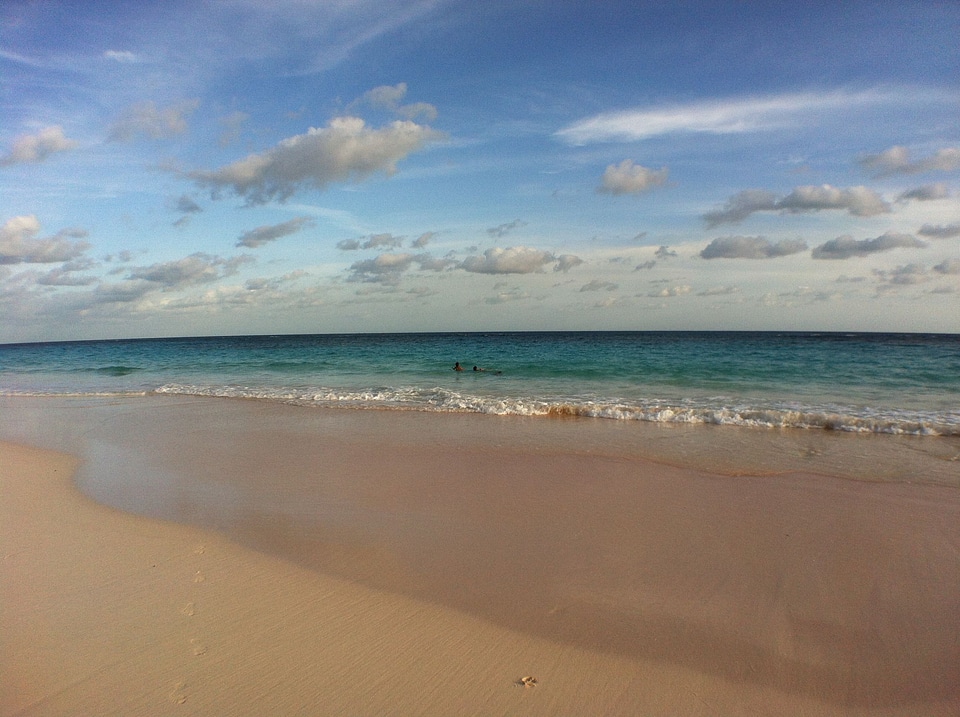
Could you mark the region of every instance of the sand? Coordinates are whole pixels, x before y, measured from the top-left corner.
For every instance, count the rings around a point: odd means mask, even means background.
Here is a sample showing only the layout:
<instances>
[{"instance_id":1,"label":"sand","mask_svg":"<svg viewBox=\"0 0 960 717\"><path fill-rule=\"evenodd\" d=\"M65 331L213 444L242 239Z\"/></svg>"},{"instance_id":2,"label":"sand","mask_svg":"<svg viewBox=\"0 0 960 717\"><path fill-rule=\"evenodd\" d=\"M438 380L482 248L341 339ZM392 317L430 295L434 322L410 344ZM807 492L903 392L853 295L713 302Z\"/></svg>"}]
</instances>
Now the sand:
<instances>
[{"instance_id":1,"label":"sand","mask_svg":"<svg viewBox=\"0 0 960 717\"><path fill-rule=\"evenodd\" d=\"M818 432L664 431L579 420L553 421L303 409L234 401L147 398L122 401L3 399L0 456L0 715L382 714L909 715L960 715L960 491L957 486L956 443L861 439Z\"/></svg>"}]
</instances>

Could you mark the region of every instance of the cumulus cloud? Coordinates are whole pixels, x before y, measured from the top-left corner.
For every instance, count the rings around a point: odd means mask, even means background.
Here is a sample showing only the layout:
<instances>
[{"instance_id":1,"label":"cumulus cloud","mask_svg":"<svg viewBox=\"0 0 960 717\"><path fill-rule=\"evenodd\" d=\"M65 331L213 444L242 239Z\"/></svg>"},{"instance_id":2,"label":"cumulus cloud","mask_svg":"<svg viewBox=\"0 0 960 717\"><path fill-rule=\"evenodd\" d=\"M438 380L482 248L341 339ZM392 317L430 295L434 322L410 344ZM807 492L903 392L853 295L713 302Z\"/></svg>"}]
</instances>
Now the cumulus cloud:
<instances>
[{"instance_id":1,"label":"cumulus cloud","mask_svg":"<svg viewBox=\"0 0 960 717\"><path fill-rule=\"evenodd\" d=\"M0 166L6 166L25 163L38 163L43 161L53 154L70 150L78 146L77 142L66 137L62 127L58 125L52 125L32 135L24 135L17 138L9 152L0 159Z\"/></svg>"},{"instance_id":2,"label":"cumulus cloud","mask_svg":"<svg viewBox=\"0 0 960 717\"><path fill-rule=\"evenodd\" d=\"M337 248L349 251L364 249L390 249L402 246L403 238L395 236L389 233L369 235L363 243L358 239L343 240L337 243Z\"/></svg>"},{"instance_id":3,"label":"cumulus cloud","mask_svg":"<svg viewBox=\"0 0 960 717\"><path fill-rule=\"evenodd\" d=\"M513 288L515 289L501 291L494 295L485 299L484 302L489 305L495 305L528 299L532 297L528 292L524 291L519 288Z\"/></svg>"},{"instance_id":4,"label":"cumulus cloud","mask_svg":"<svg viewBox=\"0 0 960 717\"><path fill-rule=\"evenodd\" d=\"M784 240L773 242L763 236L728 236L714 239L700 252L700 256L705 259L725 258L730 259L766 259L787 256L807 250L807 244L801 240Z\"/></svg>"},{"instance_id":5,"label":"cumulus cloud","mask_svg":"<svg viewBox=\"0 0 960 717\"><path fill-rule=\"evenodd\" d=\"M611 282L598 279L594 279L580 287L580 292L605 291L613 291L619 288L618 284Z\"/></svg>"},{"instance_id":6,"label":"cumulus cloud","mask_svg":"<svg viewBox=\"0 0 960 717\"><path fill-rule=\"evenodd\" d=\"M731 295L741 293L741 288L734 286L726 286L722 287L716 287L698 292L696 295L700 297L710 297Z\"/></svg>"},{"instance_id":7,"label":"cumulus cloud","mask_svg":"<svg viewBox=\"0 0 960 717\"><path fill-rule=\"evenodd\" d=\"M431 240L437 235L437 232L431 232L426 232L420 235L412 244L412 248L422 248L426 247Z\"/></svg>"},{"instance_id":8,"label":"cumulus cloud","mask_svg":"<svg viewBox=\"0 0 960 717\"><path fill-rule=\"evenodd\" d=\"M258 248L264 244L295 233L312 223L311 217L301 216L279 224L261 226L242 233L235 246L240 247Z\"/></svg>"},{"instance_id":9,"label":"cumulus cloud","mask_svg":"<svg viewBox=\"0 0 960 717\"><path fill-rule=\"evenodd\" d=\"M522 274L532 273L542 270L544 266L556 262L557 258L552 253L528 247L520 246L508 248L492 248L485 251L483 256L473 256L465 259L460 263L460 267L467 272L489 274L509 274L513 273Z\"/></svg>"},{"instance_id":10,"label":"cumulus cloud","mask_svg":"<svg viewBox=\"0 0 960 717\"><path fill-rule=\"evenodd\" d=\"M160 287L166 291L212 282L235 273L241 264L253 261L248 257L239 257L228 259L199 252L180 259L137 268L129 272L127 279L131 282L146 282L154 289Z\"/></svg>"},{"instance_id":11,"label":"cumulus cloud","mask_svg":"<svg viewBox=\"0 0 960 717\"><path fill-rule=\"evenodd\" d=\"M369 236L366 241L361 244L360 248L365 249L389 249L401 247L403 242L403 237L397 237L389 233L380 233Z\"/></svg>"},{"instance_id":12,"label":"cumulus cloud","mask_svg":"<svg viewBox=\"0 0 960 717\"><path fill-rule=\"evenodd\" d=\"M909 148L902 146L894 146L880 153L864 155L858 159L860 165L877 177L884 177L900 174L916 174L937 171L947 172L960 169L960 148L956 147L946 148L939 150L933 155L915 160L911 159L911 154Z\"/></svg>"},{"instance_id":13,"label":"cumulus cloud","mask_svg":"<svg viewBox=\"0 0 960 717\"><path fill-rule=\"evenodd\" d=\"M636 141L667 134L686 133L730 134L763 131L793 126L804 118L821 113L899 100L895 93L865 92L855 93L846 92L797 94L727 99L605 113L579 121L557 132L557 137L573 144L609 141Z\"/></svg>"},{"instance_id":14,"label":"cumulus cloud","mask_svg":"<svg viewBox=\"0 0 960 717\"><path fill-rule=\"evenodd\" d=\"M943 183L937 183L919 187L903 192L897 197L898 201L907 201L911 200L920 201L930 201L948 198L951 196L948 187Z\"/></svg>"},{"instance_id":15,"label":"cumulus cloud","mask_svg":"<svg viewBox=\"0 0 960 717\"><path fill-rule=\"evenodd\" d=\"M937 239L960 237L960 223L949 225L934 225L926 224L922 226L918 233L922 236Z\"/></svg>"},{"instance_id":16,"label":"cumulus cloud","mask_svg":"<svg viewBox=\"0 0 960 717\"><path fill-rule=\"evenodd\" d=\"M372 259L356 262L350 267L350 274L348 281L374 282L390 284L396 284L403 273L410 267L414 260L414 255L407 253L392 254L384 253Z\"/></svg>"},{"instance_id":17,"label":"cumulus cloud","mask_svg":"<svg viewBox=\"0 0 960 717\"><path fill-rule=\"evenodd\" d=\"M151 281L143 280L125 280L120 282L110 283L102 283L96 286L93 291L93 297L94 303L126 303L138 301L147 294L157 289L157 285Z\"/></svg>"},{"instance_id":18,"label":"cumulus cloud","mask_svg":"<svg viewBox=\"0 0 960 717\"><path fill-rule=\"evenodd\" d=\"M762 211L778 211L786 213L803 213L837 209L847 211L854 216L872 216L890 211L890 207L879 194L863 186L839 188L826 185L797 187L786 196L779 196L764 190L747 190L739 192L728 200L722 209L707 213L703 216L709 228L726 223L739 223L754 213Z\"/></svg>"},{"instance_id":19,"label":"cumulus cloud","mask_svg":"<svg viewBox=\"0 0 960 717\"><path fill-rule=\"evenodd\" d=\"M385 85L374 88L365 93L361 98L347 107L348 111L360 105L365 105L379 109L384 109L409 119L414 119L421 116L427 121L431 121L437 117L437 111L435 106L422 102L402 105L401 102L407 94L407 83L401 82L394 86Z\"/></svg>"},{"instance_id":20,"label":"cumulus cloud","mask_svg":"<svg viewBox=\"0 0 960 717\"><path fill-rule=\"evenodd\" d=\"M813 259L848 259L854 257L861 257L898 248L925 248L927 244L911 235L888 232L880 236L872 239L856 240L849 236L845 235L829 241L815 248L812 252Z\"/></svg>"},{"instance_id":21,"label":"cumulus cloud","mask_svg":"<svg viewBox=\"0 0 960 717\"><path fill-rule=\"evenodd\" d=\"M564 254L556 257L556 263L553 271L566 273L571 269L584 263L583 259L575 255L569 254Z\"/></svg>"},{"instance_id":22,"label":"cumulus cloud","mask_svg":"<svg viewBox=\"0 0 960 717\"><path fill-rule=\"evenodd\" d=\"M632 160L626 159L617 164L608 166L603 174L598 192L615 195L632 194L642 194L650 191L666 183L668 176L668 171L666 167L655 170L635 164Z\"/></svg>"},{"instance_id":23,"label":"cumulus cloud","mask_svg":"<svg viewBox=\"0 0 960 717\"><path fill-rule=\"evenodd\" d=\"M960 275L960 259L948 259L933 267L934 272L944 275Z\"/></svg>"},{"instance_id":24,"label":"cumulus cloud","mask_svg":"<svg viewBox=\"0 0 960 717\"><path fill-rule=\"evenodd\" d=\"M69 261L82 255L91 246L87 241L70 241L87 237L87 232L79 229L65 229L48 238L37 238L41 227L40 223L34 214L12 217L0 229L0 264L39 263L53 263Z\"/></svg>"},{"instance_id":25,"label":"cumulus cloud","mask_svg":"<svg viewBox=\"0 0 960 717\"><path fill-rule=\"evenodd\" d=\"M490 236L498 238L502 237L509 233L515 229L526 226L526 223L518 219L511 222L498 225L498 226L487 229L487 232Z\"/></svg>"},{"instance_id":26,"label":"cumulus cloud","mask_svg":"<svg viewBox=\"0 0 960 717\"><path fill-rule=\"evenodd\" d=\"M680 296L688 294L693 290L689 285L680 285L678 286L668 287L648 293L648 296L656 298L667 298Z\"/></svg>"},{"instance_id":27,"label":"cumulus cloud","mask_svg":"<svg viewBox=\"0 0 960 717\"><path fill-rule=\"evenodd\" d=\"M108 135L108 140L128 142L141 135L151 139L167 139L183 133L187 130L187 117L199 107L199 100L186 100L160 109L152 102L144 102L128 108L112 126Z\"/></svg>"},{"instance_id":28,"label":"cumulus cloud","mask_svg":"<svg viewBox=\"0 0 960 717\"><path fill-rule=\"evenodd\" d=\"M202 208L187 194L183 194L178 198L175 208L177 212L184 214L189 214L201 212Z\"/></svg>"},{"instance_id":29,"label":"cumulus cloud","mask_svg":"<svg viewBox=\"0 0 960 717\"><path fill-rule=\"evenodd\" d=\"M426 253L415 256L415 260L421 269L439 272L457 265L457 261L450 257L434 257Z\"/></svg>"},{"instance_id":30,"label":"cumulus cloud","mask_svg":"<svg viewBox=\"0 0 960 717\"><path fill-rule=\"evenodd\" d=\"M250 205L262 204L276 198L283 202L304 186L323 190L333 182L361 181L379 171L389 176L395 173L397 162L430 142L439 140L443 135L428 127L409 121L397 121L380 129L369 128L361 118L343 117L334 119L325 128L311 128L307 133L288 138L265 152L254 154L216 170L197 170L188 174L198 185L210 188L216 197L221 190L228 189L245 198Z\"/></svg>"},{"instance_id":31,"label":"cumulus cloud","mask_svg":"<svg viewBox=\"0 0 960 717\"><path fill-rule=\"evenodd\" d=\"M899 266L891 270L874 270L874 274L881 282L894 285L913 285L927 282L931 278L926 268L917 264L911 264L903 266Z\"/></svg>"}]
</instances>

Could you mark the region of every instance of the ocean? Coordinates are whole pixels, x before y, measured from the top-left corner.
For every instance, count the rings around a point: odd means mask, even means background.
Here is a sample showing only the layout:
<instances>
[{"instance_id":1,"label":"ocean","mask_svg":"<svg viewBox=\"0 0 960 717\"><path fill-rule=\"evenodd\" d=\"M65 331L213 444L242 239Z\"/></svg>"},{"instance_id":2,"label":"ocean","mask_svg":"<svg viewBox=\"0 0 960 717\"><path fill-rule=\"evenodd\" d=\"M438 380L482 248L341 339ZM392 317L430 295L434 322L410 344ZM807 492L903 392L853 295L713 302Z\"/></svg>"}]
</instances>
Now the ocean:
<instances>
[{"instance_id":1,"label":"ocean","mask_svg":"<svg viewBox=\"0 0 960 717\"><path fill-rule=\"evenodd\" d=\"M580 416L623 421L707 424L938 436L960 436L960 335L848 333L712 332L489 332L483 333L323 334L114 340L0 345L0 396L118 396L167 394L262 400L302 406L560 417ZM465 370L453 371L457 361Z\"/></svg>"}]
</instances>

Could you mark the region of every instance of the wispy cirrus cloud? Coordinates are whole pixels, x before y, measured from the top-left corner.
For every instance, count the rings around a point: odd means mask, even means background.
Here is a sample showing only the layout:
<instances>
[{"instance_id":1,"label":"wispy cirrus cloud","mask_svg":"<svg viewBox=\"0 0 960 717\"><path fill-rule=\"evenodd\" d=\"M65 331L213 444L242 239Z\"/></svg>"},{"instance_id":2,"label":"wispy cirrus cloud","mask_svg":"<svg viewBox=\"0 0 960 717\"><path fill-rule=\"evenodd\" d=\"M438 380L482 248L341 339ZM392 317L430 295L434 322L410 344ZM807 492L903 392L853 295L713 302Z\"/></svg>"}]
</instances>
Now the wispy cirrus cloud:
<instances>
[{"instance_id":1,"label":"wispy cirrus cloud","mask_svg":"<svg viewBox=\"0 0 960 717\"><path fill-rule=\"evenodd\" d=\"M902 93L877 90L867 90L858 92L840 91L821 93L796 93L756 97L732 98L640 108L599 114L576 122L558 131L556 137L576 145L608 141L636 141L673 133L731 134L774 130L793 126L821 113L902 101Z\"/></svg>"}]
</instances>

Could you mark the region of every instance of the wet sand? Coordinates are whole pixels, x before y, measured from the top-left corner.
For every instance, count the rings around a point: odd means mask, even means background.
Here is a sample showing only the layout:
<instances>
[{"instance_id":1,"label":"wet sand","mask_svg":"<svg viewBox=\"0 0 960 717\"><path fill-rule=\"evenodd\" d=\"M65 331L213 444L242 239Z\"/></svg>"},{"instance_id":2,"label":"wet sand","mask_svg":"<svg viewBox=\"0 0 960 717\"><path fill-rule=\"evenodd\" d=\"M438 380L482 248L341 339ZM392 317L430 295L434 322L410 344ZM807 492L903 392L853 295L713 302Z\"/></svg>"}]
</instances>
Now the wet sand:
<instances>
[{"instance_id":1,"label":"wet sand","mask_svg":"<svg viewBox=\"0 0 960 717\"><path fill-rule=\"evenodd\" d=\"M0 675L1 714L75 714L99 699L102 714L237 713L452 714L670 714L953 715L960 713L960 450L957 441L705 427L668 427L573 419L557 420L297 408L240 401L149 397L119 400L1 399L0 438L68 452L83 460L6 445L2 450L3 600ZM537 677L536 687L513 684L526 674ZM99 505L73 491L70 475ZM103 503L153 518L107 509Z\"/></svg>"}]
</instances>

